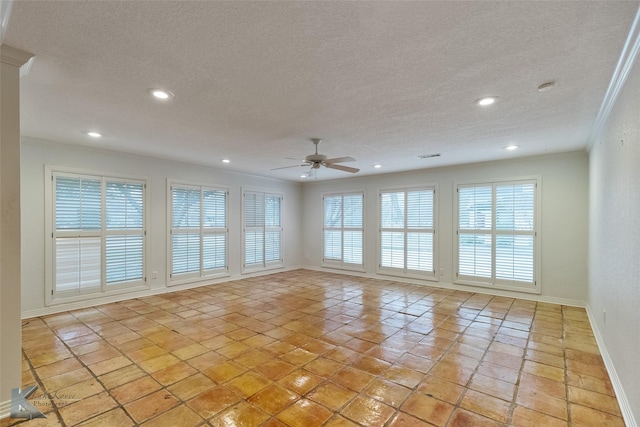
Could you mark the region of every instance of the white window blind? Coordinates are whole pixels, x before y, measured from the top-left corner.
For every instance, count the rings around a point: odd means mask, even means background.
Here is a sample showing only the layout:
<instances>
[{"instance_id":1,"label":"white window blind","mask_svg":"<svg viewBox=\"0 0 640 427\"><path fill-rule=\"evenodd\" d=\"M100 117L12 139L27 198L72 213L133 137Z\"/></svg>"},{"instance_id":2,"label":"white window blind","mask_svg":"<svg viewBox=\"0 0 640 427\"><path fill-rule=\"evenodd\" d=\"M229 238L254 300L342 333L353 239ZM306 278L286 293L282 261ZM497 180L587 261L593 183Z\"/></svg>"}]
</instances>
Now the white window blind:
<instances>
[{"instance_id":1,"label":"white window blind","mask_svg":"<svg viewBox=\"0 0 640 427\"><path fill-rule=\"evenodd\" d=\"M114 178L61 173L54 172L52 176L53 205L53 297L68 297L81 294L106 291L110 287L134 286L144 282L144 199L145 186L143 181L121 180Z\"/></svg>"},{"instance_id":2,"label":"white window blind","mask_svg":"<svg viewBox=\"0 0 640 427\"><path fill-rule=\"evenodd\" d=\"M186 279L202 277L227 270L227 190L211 188L197 185L185 185L178 183L171 183L170 212L171 211L170 248L171 267L170 276L172 282L182 281Z\"/></svg>"},{"instance_id":3,"label":"white window blind","mask_svg":"<svg viewBox=\"0 0 640 427\"><path fill-rule=\"evenodd\" d=\"M380 269L403 274L435 276L434 260L435 208L435 188L419 188L417 189L385 190L380 193Z\"/></svg>"},{"instance_id":4,"label":"white window blind","mask_svg":"<svg viewBox=\"0 0 640 427\"><path fill-rule=\"evenodd\" d=\"M347 267L363 266L363 215L364 193L329 194L324 196L323 259L326 264Z\"/></svg>"},{"instance_id":5,"label":"white window blind","mask_svg":"<svg viewBox=\"0 0 640 427\"><path fill-rule=\"evenodd\" d=\"M243 195L243 211L244 215L243 242L244 265L245 269L259 269L282 264L282 195L245 191Z\"/></svg>"},{"instance_id":6,"label":"white window blind","mask_svg":"<svg viewBox=\"0 0 640 427\"><path fill-rule=\"evenodd\" d=\"M503 285L511 287L535 287L536 243L536 180L510 182L499 182L484 184L458 186L458 280L489 285Z\"/></svg>"}]
</instances>

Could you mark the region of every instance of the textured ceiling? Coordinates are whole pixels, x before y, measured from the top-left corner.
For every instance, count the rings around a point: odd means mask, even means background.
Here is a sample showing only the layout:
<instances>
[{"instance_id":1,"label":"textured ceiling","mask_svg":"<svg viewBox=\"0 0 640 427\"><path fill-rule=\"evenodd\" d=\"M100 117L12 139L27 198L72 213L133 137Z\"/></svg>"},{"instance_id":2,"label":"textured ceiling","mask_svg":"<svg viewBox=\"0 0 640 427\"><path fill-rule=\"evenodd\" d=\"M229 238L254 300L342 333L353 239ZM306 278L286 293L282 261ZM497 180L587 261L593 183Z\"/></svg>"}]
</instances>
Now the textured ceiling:
<instances>
[{"instance_id":1,"label":"textured ceiling","mask_svg":"<svg viewBox=\"0 0 640 427\"><path fill-rule=\"evenodd\" d=\"M639 2L540 2L536 1L464 2L351 2L29 1L15 0L4 43L37 55L30 73L22 81L22 136L165 158L263 176L299 181L304 168L270 169L296 164L314 150L310 137L323 138L318 150L329 157L352 156L358 161L347 164L361 169L358 175L392 172L587 148L587 140L638 7ZM146 91L155 86L175 92L175 98L167 104L151 100ZM348 173L322 168L316 179L330 179L352 176ZM473 102L487 94L501 97L495 105L482 109ZM539 93L537 86L551 80L556 82L554 89ZM106 136L92 141L83 132L96 129ZM421 160L418 155L441 153L441 157ZM503 149L511 143L521 147L512 153Z\"/></svg>"}]
</instances>

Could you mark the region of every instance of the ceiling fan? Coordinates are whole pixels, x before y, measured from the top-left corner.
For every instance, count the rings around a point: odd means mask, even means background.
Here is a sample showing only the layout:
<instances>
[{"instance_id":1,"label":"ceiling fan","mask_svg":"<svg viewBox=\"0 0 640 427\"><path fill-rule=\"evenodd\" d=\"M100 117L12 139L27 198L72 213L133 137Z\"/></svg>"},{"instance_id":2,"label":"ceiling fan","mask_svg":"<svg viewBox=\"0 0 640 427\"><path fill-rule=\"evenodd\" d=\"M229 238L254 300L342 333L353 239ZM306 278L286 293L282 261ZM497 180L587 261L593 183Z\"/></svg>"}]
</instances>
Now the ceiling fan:
<instances>
[{"instance_id":1,"label":"ceiling fan","mask_svg":"<svg viewBox=\"0 0 640 427\"><path fill-rule=\"evenodd\" d=\"M322 166L332 169L334 169L352 173L356 173L360 169L338 164L339 163L352 162L356 160L351 157L343 157L328 159L326 155L318 154L318 145L322 140L317 138L312 138L311 140L315 146L315 153L307 156L302 164L298 165L288 166L271 169L272 170L276 170L297 167L311 167L311 170L318 169Z\"/></svg>"}]
</instances>

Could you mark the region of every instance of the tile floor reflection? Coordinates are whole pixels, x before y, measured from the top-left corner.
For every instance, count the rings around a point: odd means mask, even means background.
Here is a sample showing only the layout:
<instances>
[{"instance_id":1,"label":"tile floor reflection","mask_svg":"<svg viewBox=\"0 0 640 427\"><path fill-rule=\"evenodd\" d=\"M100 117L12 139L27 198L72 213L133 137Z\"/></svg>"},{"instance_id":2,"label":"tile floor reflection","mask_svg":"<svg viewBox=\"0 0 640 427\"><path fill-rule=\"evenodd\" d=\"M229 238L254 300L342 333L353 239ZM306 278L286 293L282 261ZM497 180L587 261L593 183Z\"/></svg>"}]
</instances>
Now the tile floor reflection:
<instances>
[{"instance_id":1,"label":"tile floor reflection","mask_svg":"<svg viewBox=\"0 0 640 427\"><path fill-rule=\"evenodd\" d=\"M26 427L49 426L302 426L624 426L621 413L584 309L389 281L297 270L83 309L23 321L23 385L38 384L38 391L29 400L48 417L35 420L3 419L1 426L24 423Z\"/></svg>"}]
</instances>

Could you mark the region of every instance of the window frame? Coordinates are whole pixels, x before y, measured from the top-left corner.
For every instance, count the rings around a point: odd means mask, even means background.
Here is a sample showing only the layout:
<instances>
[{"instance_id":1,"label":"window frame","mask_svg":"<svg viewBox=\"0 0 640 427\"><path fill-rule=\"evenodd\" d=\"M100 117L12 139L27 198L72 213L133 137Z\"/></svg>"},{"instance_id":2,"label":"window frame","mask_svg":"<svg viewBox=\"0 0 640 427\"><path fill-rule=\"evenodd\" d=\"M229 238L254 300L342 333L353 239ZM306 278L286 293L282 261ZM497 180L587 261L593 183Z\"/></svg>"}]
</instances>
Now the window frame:
<instances>
[{"instance_id":1,"label":"window frame","mask_svg":"<svg viewBox=\"0 0 640 427\"><path fill-rule=\"evenodd\" d=\"M147 177L119 174L115 173L45 165L45 241L49 240L45 245L45 306L49 306L93 299L148 289L150 284L147 280L147 253L148 249L147 230L149 222L149 212L148 203L149 185ZM75 237L92 237L100 239L100 285L88 288L73 290L57 290L55 281L56 275L56 238ZM57 230L56 225L56 177L66 177L100 181L100 229L84 230ZM106 223L107 199L107 184L112 182L142 185L142 227L138 229L124 229L108 228ZM125 236L128 235L140 235L142 239L142 278L134 280L129 280L107 283L107 263L106 244L108 236Z\"/></svg>"},{"instance_id":2,"label":"window frame","mask_svg":"<svg viewBox=\"0 0 640 427\"><path fill-rule=\"evenodd\" d=\"M242 228L241 239L241 252L242 274L257 272L281 268L284 267L284 255L283 251L284 245L284 194L266 190L247 188L242 188L241 195L241 222ZM262 226L247 226L246 197L249 193L262 196ZM246 239L248 228L255 232L261 232L262 238L262 260L258 262L247 264ZM266 213L266 197L275 197L279 199L279 214L280 226L267 226ZM267 261L265 255L267 247L267 243L266 234L274 232L279 232L279 259Z\"/></svg>"},{"instance_id":3,"label":"window frame","mask_svg":"<svg viewBox=\"0 0 640 427\"><path fill-rule=\"evenodd\" d=\"M364 190L357 191L333 192L322 193L322 244L321 253L322 261L321 265L324 267L361 272L365 271L366 248L365 241L366 237L365 230L366 195ZM362 196L361 227L344 227L344 196ZM346 231L360 231L362 234L362 249L361 256L362 262L359 264L344 261L345 243L344 235ZM326 209L325 200L328 197L341 197L341 227L327 227L325 221ZM331 259L325 258L326 232L327 230L340 232L341 238L341 255L340 259Z\"/></svg>"},{"instance_id":4,"label":"window frame","mask_svg":"<svg viewBox=\"0 0 640 427\"><path fill-rule=\"evenodd\" d=\"M166 269L166 282L168 287L191 283L209 279L214 279L229 276L229 191L227 187L175 179L167 179L167 246ZM173 274L173 238L174 234L173 219L173 187L195 190L199 191L199 226L180 228L180 234L198 234L199 244L199 269L195 271ZM207 191L217 191L224 192L225 198L225 227L205 227L203 215L204 211L203 200L203 194ZM203 253L204 237L211 234L225 236L225 266L221 268L205 269Z\"/></svg>"},{"instance_id":5,"label":"window frame","mask_svg":"<svg viewBox=\"0 0 640 427\"><path fill-rule=\"evenodd\" d=\"M438 237L438 195L439 193L437 184L420 185L380 188L378 192L378 212L377 273L379 274L409 278L433 281L438 281L438 254L439 250ZM403 219L404 224L402 228L382 227L383 213L383 193L398 193L402 192L406 198L407 192L430 190L433 192L433 228L424 227L418 228L424 232L432 232L432 271L412 269L407 268L407 238L411 231L419 229L409 227L407 223L407 211L408 207L406 203L404 208ZM393 232L402 233L404 244L403 256L404 260L402 268L386 266L382 266L382 254L383 232Z\"/></svg>"},{"instance_id":6,"label":"window frame","mask_svg":"<svg viewBox=\"0 0 640 427\"><path fill-rule=\"evenodd\" d=\"M464 181L454 183L454 217L453 221L454 233L454 283L471 286L536 294L541 294L541 210L542 188L542 177L538 175L499 179ZM460 195L459 190L463 187L478 187L481 186L491 186L491 227L487 230L482 230L482 234L491 235L491 275L485 280L482 276L460 275ZM533 219L533 230L529 231L511 230L496 230L496 187L512 184L534 184ZM529 282L496 278L496 236L519 236L533 236L533 265L532 269L533 281ZM465 229L466 234L477 234L478 229Z\"/></svg>"}]
</instances>

